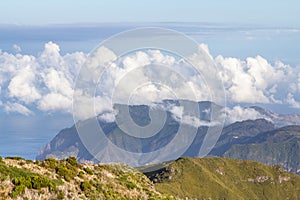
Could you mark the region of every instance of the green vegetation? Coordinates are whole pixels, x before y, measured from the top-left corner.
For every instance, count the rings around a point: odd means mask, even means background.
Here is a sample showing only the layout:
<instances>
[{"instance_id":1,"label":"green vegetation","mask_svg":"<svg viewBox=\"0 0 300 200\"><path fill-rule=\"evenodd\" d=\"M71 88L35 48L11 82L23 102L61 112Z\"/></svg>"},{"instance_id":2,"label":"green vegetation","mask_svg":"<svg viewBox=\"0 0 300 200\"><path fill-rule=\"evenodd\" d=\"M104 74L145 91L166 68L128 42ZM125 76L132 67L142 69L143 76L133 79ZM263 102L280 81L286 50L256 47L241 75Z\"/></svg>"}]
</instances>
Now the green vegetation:
<instances>
[{"instance_id":1,"label":"green vegetation","mask_svg":"<svg viewBox=\"0 0 300 200\"><path fill-rule=\"evenodd\" d=\"M17 198L26 199L68 199L72 198L81 199L168 199L175 199L168 195L163 195L156 191L151 181L140 172L128 166L120 164L102 165L85 165L78 163L74 157L63 160L47 159L45 161L25 162L24 159L0 159L0 199L13 199Z\"/></svg>"},{"instance_id":2,"label":"green vegetation","mask_svg":"<svg viewBox=\"0 0 300 200\"><path fill-rule=\"evenodd\" d=\"M21 159L0 159L0 199L73 199L150 199L154 200L159 199L198 199L245 199L291 199L295 200L300 199L300 176L285 172L281 167L277 166L270 167L253 161L245 161L221 158L206 158L202 159L192 158L181 158L175 161L167 162L156 165L145 166L137 169L145 172L146 176L137 170L126 165L122 164L108 164L86 165L78 163L74 157L63 160L47 159L42 162L26 162Z\"/></svg>"},{"instance_id":3,"label":"green vegetation","mask_svg":"<svg viewBox=\"0 0 300 200\"><path fill-rule=\"evenodd\" d=\"M286 172L278 166L271 167L252 161L244 161L220 158L206 158L202 159L190 158L181 158L169 164L164 168L152 173L148 174L151 179L157 181L155 185L157 190L163 193L166 193L183 198L187 197L191 198L206 199L260 199L300 199L300 177L294 174L290 174Z\"/></svg>"},{"instance_id":4,"label":"green vegetation","mask_svg":"<svg viewBox=\"0 0 300 200\"><path fill-rule=\"evenodd\" d=\"M81 170L81 166L76 160L76 158L72 157L69 158L65 160L59 161L58 161L52 158L47 159L39 165L46 168L55 170L56 173L67 181L73 180L76 175L77 177L78 171L80 168Z\"/></svg>"},{"instance_id":5,"label":"green vegetation","mask_svg":"<svg viewBox=\"0 0 300 200\"><path fill-rule=\"evenodd\" d=\"M290 141L278 142L271 143L271 142L254 143L248 144L236 144L231 147L228 151L224 153L224 157L240 159L253 160L264 163L268 165L275 165L279 164L283 167L291 172L299 174L300 152L300 139L295 139Z\"/></svg>"},{"instance_id":6,"label":"green vegetation","mask_svg":"<svg viewBox=\"0 0 300 200\"><path fill-rule=\"evenodd\" d=\"M60 200L65 199L65 193L62 191L60 191L57 196L57 199Z\"/></svg>"},{"instance_id":7,"label":"green vegetation","mask_svg":"<svg viewBox=\"0 0 300 200\"><path fill-rule=\"evenodd\" d=\"M24 158L17 156L9 156L7 157L6 158L6 159L19 160L26 160Z\"/></svg>"},{"instance_id":8,"label":"green vegetation","mask_svg":"<svg viewBox=\"0 0 300 200\"><path fill-rule=\"evenodd\" d=\"M89 182L85 181L84 181L80 183L80 188L82 191L86 191L91 190L92 186Z\"/></svg>"},{"instance_id":9,"label":"green vegetation","mask_svg":"<svg viewBox=\"0 0 300 200\"><path fill-rule=\"evenodd\" d=\"M132 189L137 188L136 184L130 181L127 176L120 176L122 177L118 178L119 181L125 185L128 189Z\"/></svg>"},{"instance_id":10,"label":"green vegetation","mask_svg":"<svg viewBox=\"0 0 300 200\"><path fill-rule=\"evenodd\" d=\"M87 174L92 175L93 175L93 171L89 168L88 167L84 168L84 170Z\"/></svg>"},{"instance_id":11,"label":"green vegetation","mask_svg":"<svg viewBox=\"0 0 300 200\"><path fill-rule=\"evenodd\" d=\"M31 189L35 189L39 190L42 188L47 188L51 191L55 191L57 186L57 182L50 179L45 176L40 175L36 173L29 172L28 170L22 169L15 167L10 167L5 164L3 163L4 162L0 163L0 180L3 181L9 178L11 179L14 186L10 194L10 196L14 198L21 194L25 193L25 188ZM21 159L16 159L19 160Z\"/></svg>"}]
</instances>

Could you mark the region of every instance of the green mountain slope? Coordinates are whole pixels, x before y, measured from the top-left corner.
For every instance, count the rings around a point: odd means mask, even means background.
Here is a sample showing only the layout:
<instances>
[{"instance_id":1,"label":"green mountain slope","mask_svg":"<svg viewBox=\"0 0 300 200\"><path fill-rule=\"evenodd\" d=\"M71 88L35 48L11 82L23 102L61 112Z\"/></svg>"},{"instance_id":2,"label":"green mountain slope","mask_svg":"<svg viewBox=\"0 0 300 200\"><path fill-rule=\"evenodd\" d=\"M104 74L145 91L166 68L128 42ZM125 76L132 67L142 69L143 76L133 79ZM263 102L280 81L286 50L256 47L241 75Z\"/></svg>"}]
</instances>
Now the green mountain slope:
<instances>
[{"instance_id":1,"label":"green mountain slope","mask_svg":"<svg viewBox=\"0 0 300 200\"><path fill-rule=\"evenodd\" d=\"M148 177L155 182L155 186L158 191L162 193L167 193L181 198L212 199L228 199L232 200L237 199L273 199L271 200L291 199L295 200L300 199L300 177L294 174L290 174L286 172L281 168L277 166L271 167L252 161L242 161L230 159L218 158L206 158L202 159L194 158L188 158L184 157L170 163L166 163L163 168L157 170L152 172L144 172ZM147 166L141 170L148 171ZM154 168L154 166L149 167Z\"/></svg>"},{"instance_id":2,"label":"green mountain slope","mask_svg":"<svg viewBox=\"0 0 300 200\"><path fill-rule=\"evenodd\" d=\"M251 160L255 160L259 162L269 165L279 165L283 167L288 171L294 173L300 173L300 126L288 126L266 132L261 133L251 138L246 139L240 144L234 144L222 155L225 157L240 159Z\"/></svg>"},{"instance_id":3,"label":"green mountain slope","mask_svg":"<svg viewBox=\"0 0 300 200\"><path fill-rule=\"evenodd\" d=\"M203 158L205 159L183 157L177 160L149 166L140 167L136 169L122 164L79 164L74 157L59 161L53 159L47 159L42 162L38 161L34 162L20 158L8 158L4 159L0 158L0 199L118 199L202 199L228 199L232 200L237 199L268 199L277 200L288 199L295 200L300 199L300 176L288 173L278 166L271 167L252 161L244 161L222 158Z\"/></svg>"},{"instance_id":4,"label":"green mountain slope","mask_svg":"<svg viewBox=\"0 0 300 200\"><path fill-rule=\"evenodd\" d=\"M18 158L10 158L8 159L0 159L0 199L52 199L54 200L59 199L113 199L111 200L120 199L176 199L168 195L163 195L155 190L153 183L144 175L135 169L121 164L94 165L88 164L83 165L78 163L75 158L69 158L65 160L58 161L53 159L48 159L42 162L39 161L35 162Z\"/></svg>"}]
</instances>

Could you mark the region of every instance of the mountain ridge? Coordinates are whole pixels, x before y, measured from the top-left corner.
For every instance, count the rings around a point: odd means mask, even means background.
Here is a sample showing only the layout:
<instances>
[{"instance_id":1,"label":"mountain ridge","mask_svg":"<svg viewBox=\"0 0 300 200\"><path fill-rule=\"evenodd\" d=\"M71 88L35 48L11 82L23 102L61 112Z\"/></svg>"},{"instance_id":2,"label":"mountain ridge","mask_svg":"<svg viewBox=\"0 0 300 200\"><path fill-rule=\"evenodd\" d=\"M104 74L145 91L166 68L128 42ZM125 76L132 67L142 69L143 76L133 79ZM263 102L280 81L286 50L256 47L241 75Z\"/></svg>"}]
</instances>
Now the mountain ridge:
<instances>
[{"instance_id":1,"label":"mountain ridge","mask_svg":"<svg viewBox=\"0 0 300 200\"><path fill-rule=\"evenodd\" d=\"M214 156L236 158L249 160L254 160L271 165L279 164L290 172L299 173L300 163L300 156L297 152L298 147L297 138L290 133L286 133L285 136L290 137L290 141L286 140L281 145L285 147L283 149L275 140L267 142L262 139L264 137L273 137L268 132L278 130L285 130L285 132L292 132L291 127L298 130L298 126L279 127L272 123L271 119L257 119L255 120L248 120L236 122L228 125L224 128L217 142L212 150L208 155L209 157ZM148 139L144 139L138 140L133 137L129 136L125 133L113 122L109 123L102 121L98 121L105 131L107 137L119 147L132 152L149 152L160 148L167 144L174 136L178 130L179 122L174 118L170 112L167 112L167 120L165 125L162 129L160 133L155 136L152 141ZM75 126L63 130L38 153L36 160L43 160L52 157L59 159L63 159L74 155L80 162L92 162L97 163L102 162L93 157L82 143L78 134ZM189 147L182 154L182 156L197 157L204 139L205 134L208 130L208 126L200 126L194 139ZM142 125L146 125L150 122L149 112L150 107L146 105L132 105L129 110L131 116L136 123ZM200 118L209 121L210 117L209 110L212 105L221 108L210 102L198 102L199 109L201 114ZM283 116L261 108L257 107L255 109L266 115L266 113L270 116ZM162 103L169 104L177 104L177 101L170 100L166 100ZM281 155L280 159L269 155L273 155L272 150ZM251 151L257 152L259 149L264 157L259 157L259 153L251 154ZM244 146L248 148L248 152L238 150ZM289 157L289 152L293 152L294 160ZM142 162L137 165L144 165L148 162ZM258 149L250 148L256 144ZM131 158L122 158L130 161ZM269 159L275 159L272 163ZM265 149L264 153L261 149ZM190 102L194 104L197 102ZM279 138L283 139L283 136ZM238 153L243 152L243 154Z\"/></svg>"}]
</instances>

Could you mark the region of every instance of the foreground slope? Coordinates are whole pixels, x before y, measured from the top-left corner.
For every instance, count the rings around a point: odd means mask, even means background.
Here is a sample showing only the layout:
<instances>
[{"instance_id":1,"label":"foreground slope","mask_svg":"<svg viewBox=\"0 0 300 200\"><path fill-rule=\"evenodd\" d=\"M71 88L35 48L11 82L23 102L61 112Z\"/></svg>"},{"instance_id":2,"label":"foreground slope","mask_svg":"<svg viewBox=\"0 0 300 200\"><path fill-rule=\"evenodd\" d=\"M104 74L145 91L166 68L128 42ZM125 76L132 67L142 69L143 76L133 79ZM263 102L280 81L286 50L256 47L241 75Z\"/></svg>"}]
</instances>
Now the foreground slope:
<instances>
[{"instance_id":1,"label":"foreground slope","mask_svg":"<svg viewBox=\"0 0 300 200\"><path fill-rule=\"evenodd\" d=\"M162 193L167 193L181 198L214 199L228 199L232 200L237 199L241 200L242 199L290 199L295 200L300 199L300 176L288 173L278 166L268 166L252 161L244 161L220 158L206 158L202 159L196 158L189 158L185 157L178 160L158 166L163 168L154 169L157 166L150 166L141 168L150 179L155 182L155 186L158 191ZM146 172L150 170L157 170L155 171Z\"/></svg>"},{"instance_id":2,"label":"foreground slope","mask_svg":"<svg viewBox=\"0 0 300 200\"><path fill-rule=\"evenodd\" d=\"M135 169L122 164L92 165L87 165L79 164L75 158L69 158L65 160L58 161L53 159L48 159L43 162L38 161L36 162L13 157L13 158L0 159L0 199L76 199L152 199L175 199L169 195L163 195L155 190L153 183L144 175Z\"/></svg>"},{"instance_id":3,"label":"foreground slope","mask_svg":"<svg viewBox=\"0 0 300 200\"><path fill-rule=\"evenodd\" d=\"M79 164L74 157L59 161L52 159L47 159L43 162L37 161L35 162L16 157L0 159L0 199L154 199L152 200L161 199L233 199L268 199L277 200L288 199L295 200L300 199L300 176L288 173L278 166L271 167L252 161L241 161L232 159L220 158L181 158L175 161L171 161L159 164L142 167L135 169L126 165L120 164Z\"/></svg>"}]
</instances>

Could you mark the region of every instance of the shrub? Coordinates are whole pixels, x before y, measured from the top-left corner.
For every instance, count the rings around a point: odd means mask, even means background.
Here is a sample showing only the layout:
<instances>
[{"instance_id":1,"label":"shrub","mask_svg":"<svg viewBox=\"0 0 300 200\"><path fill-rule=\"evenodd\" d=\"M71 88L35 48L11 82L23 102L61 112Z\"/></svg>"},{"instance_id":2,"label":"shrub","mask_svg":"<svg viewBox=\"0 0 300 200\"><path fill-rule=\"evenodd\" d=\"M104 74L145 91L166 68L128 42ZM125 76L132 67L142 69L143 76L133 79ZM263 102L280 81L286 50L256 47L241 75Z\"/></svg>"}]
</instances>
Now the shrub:
<instances>
[{"instance_id":1,"label":"shrub","mask_svg":"<svg viewBox=\"0 0 300 200\"><path fill-rule=\"evenodd\" d=\"M31 180L30 177L24 177L20 176L22 177L16 177L12 179L12 183L16 186L20 186L22 185L28 188L32 188Z\"/></svg>"},{"instance_id":2,"label":"shrub","mask_svg":"<svg viewBox=\"0 0 300 200\"><path fill-rule=\"evenodd\" d=\"M7 157L6 158L6 159L19 160L26 160L24 158L17 156L9 156Z\"/></svg>"},{"instance_id":3,"label":"shrub","mask_svg":"<svg viewBox=\"0 0 300 200\"><path fill-rule=\"evenodd\" d=\"M92 186L89 182L85 181L84 181L80 183L80 189L83 191L87 191L91 189L92 187Z\"/></svg>"},{"instance_id":4,"label":"shrub","mask_svg":"<svg viewBox=\"0 0 300 200\"><path fill-rule=\"evenodd\" d=\"M86 167L85 169L84 167L84 170L87 174L92 175L93 175L93 170L89 169L91 168Z\"/></svg>"},{"instance_id":5,"label":"shrub","mask_svg":"<svg viewBox=\"0 0 300 200\"><path fill-rule=\"evenodd\" d=\"M124 184L125 184L125 185L128 189L132 189L137 188L137 185L134 183L128 180L126 176L123 176L118 179L118 180Z\"/></svg>"},{"instance_id":6,"label":"shrub","mask_svg":"<svg viewBox=\"0 0 300 200\"><path fill-rule=\"evenodd\" d=\"M84 172L82 171L81 170L78 174L78 176L79 178L83 178Z\"/></svg>"},{"instance_id":7,"label":"shrub","mask_svg":"<svg viewBox=\"0 0 300 200\"><path fill-rule=\"evenodd\" d=\"M18 185L20 186L16 186L13 190L10 195L12 198L15 198L20 195L24 193L25 192L25 188L27 188L23 185Z\"/></svg>"},{"instance_id":8,"label":"shrub","mask_svg":"<svg viewBox=\"0 0 300 200\"><path fill-rule=\"evenodd\" d=\"M101 184L99 183L94 183L93 185L96 189L98 192L102 192L103 189Z\"/></svg>"},{"instance_id":9,"label":"shrub","mask_svg":"<svg viewBox=\"0 0 300 200\"><path fill-rule=\"evenodd\" d=\"M43 176L34 176L30 178L32 179L31 180L32 188L35 189L39 189L45 187L49 187L50 185L50 180L47 178Z\"/></svg>"},{"instance_id":10,"label":"shrub","mask_svg":"<svg viewBox=\"0 0 300 200\"><path fill-rule=\"evenodd\" d=\"M36 160L34 163L37 165L40 165L42 162L40 160Z\"/></svg>"},{"instance_id":11,"label":"shrub","mask_svg":"<svg viewBox=\"0 0 300 200\"><path fill-rule=\"evenodd\" d=\"M70 157L65 160L72 166L76 167L80 167L80 164L78 163L76 158L74 157Z\"/></svg>"},{"instance_id":12,"label":"shrub","mask_svg":"<svg viewBox=\"0 0 300 200\"><path fill-rule=\"evenodd\" d=\"M78 168L81 166L78 162L77 164L76 158L72 157L71 157L66 160L60 161L57 164L55 168L56 173L62 177L67 181L69 181L75 177L78 173Z\"/></svg>"},{"instance_id":13,"label":"shrub","mask_svg":"<svg viewBox=\"0 0 300 200\"><path fill-rule=\"evenodd\" d=\"M35 163L31 160L26 160L26 164L30 164Z\"/></svg>"},{"instance_id":14,"label":"shrub","mask_svg":"<svg viewBox=\"0 0 300 200\"><path fill-rule=\"evenodd\" d=\"M56 173L62 177L67 181L69 182L70 181L72 177L72 173L64 166L60 166L56 167Z\"/></svg>"},{"instance_id":15,"label":"shrub","mask_svg":"<svg viewBox=\"0 0 300 200\"><path fill-rule=\"evenodd\" d=\"M57 196L57 199L60 200L64 199L65 198L65 194L64 191L60 191Z\"/></svg>"},{"instance_id":16,"label":"shrub","mask_svg":"<svg viewBox=\"0 0 300 200\"><path fill-rule=\"evenodd\" d=\"M137 188L136 184L132 182L128 181L126 182L125 183L125 184L128 189L132 189Z\"/></svg>"},{"instance_id":17,"label":"shrub","mask_svg":"<svg viewBox=\"0 0 300 200\"><path fill-rule=\"evenodd\" d=\"M57 167L58 163L58 161L56 159L52 158L47 158L42 164L43 166L47 168L54 169Z\"/></svg>"}]
</instances>

